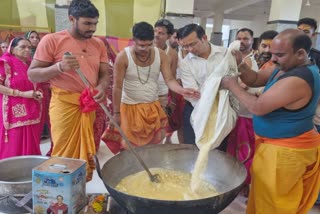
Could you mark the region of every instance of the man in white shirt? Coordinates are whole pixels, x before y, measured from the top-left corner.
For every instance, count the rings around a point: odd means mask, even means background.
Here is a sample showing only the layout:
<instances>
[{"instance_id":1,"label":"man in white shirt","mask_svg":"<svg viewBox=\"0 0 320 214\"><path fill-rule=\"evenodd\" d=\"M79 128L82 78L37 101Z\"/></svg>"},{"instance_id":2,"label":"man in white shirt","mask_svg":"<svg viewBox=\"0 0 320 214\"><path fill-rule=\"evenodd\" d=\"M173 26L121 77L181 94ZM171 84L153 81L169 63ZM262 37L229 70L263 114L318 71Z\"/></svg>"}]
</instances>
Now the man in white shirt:
<instances>
[{"instance_id":1,"label":"man in white shirt","mask_svg":"<svg viewBox=\"0 0 320 214\"><path fill-rule=\"evenodd\" d=\"M183 87L196 89L200 91L200 90L208 76L209 76L214 69L223 59L227 49L223 47L214 45L209 42L205 33L204 29L200 26L196 24L190 24L183 27L183 28L179 33L180 43L183 49L189 52L183 61L179 62L179 65L181 65L181 78ZM184 112L184 139L185 143L190 144L195 144L195 136L194 131L190 123L190 117L197 100L190 98L186 98L186 102Z\"/></svg>"}]
</instances>

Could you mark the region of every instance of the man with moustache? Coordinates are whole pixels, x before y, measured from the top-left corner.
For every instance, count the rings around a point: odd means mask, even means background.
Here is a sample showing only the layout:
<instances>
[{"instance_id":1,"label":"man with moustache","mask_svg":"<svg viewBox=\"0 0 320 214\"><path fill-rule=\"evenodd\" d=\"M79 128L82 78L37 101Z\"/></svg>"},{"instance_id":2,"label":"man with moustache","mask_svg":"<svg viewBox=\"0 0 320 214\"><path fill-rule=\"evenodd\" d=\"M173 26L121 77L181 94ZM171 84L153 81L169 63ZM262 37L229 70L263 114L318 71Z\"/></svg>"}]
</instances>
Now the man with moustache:
<instances>
[{"instance_id":1,"label":"man with moustache","mask_svg":"<svg viewBox=\"0 0 320 214\"><path fill-rule=\"evenodd\" d=\"M242 189L241 194L248 197L249 189L249 185L251 181L251 174L250 169L255 151L255 140L253 127L252 120L252 113L247 114L251 117L244 117L240 113L240 117L238 118L236 126L229 136L227 148L228 153L236 157L241 161L244 161L244 164L247 170L247 176L246 183ZM259 50L257 63L259 68L264 69L270 66L275 66L271 60L270 46L273 38L278 34L276 31L267 31L261 34L260 38L260 43L258 49ZM262 92L263 88L257 89L250 89L249 91L258 95ZM242 105L242 109L247 109Z\"/></svg>"},{"instance_id":2,"label":"man with moustache","mask_svg":"<svg viewBox=\"0 0 320 214\"><path fill-rule=\"evenodd\" d=\"M174 77L176 77L177 62L178 60L177 52L173 49L167 44L168 39L172 36L174 28L172 23L168 20L164 19L161 19L156 22L154 26L154 46L162 50L166 53L168 60L171 72ZM166 84L162 74L160 72L159 79L159 88L159 100L162 107L165 111L168 104L168 96L169 90Z\"/></svg>"},{"instance_id":3,"label":"man with moustache","mask_svg":"<svg viewBox=\"0 0 320 214\"><path fill-rule=\"evenodd\" d=\"M301 213L308 213L316 200L320 186L320 136L314 128L313 120L320 94L320 76L317 66L310 62L308 55L311 47L311 39L302 32L296 29L287 29L278 34L272 41L271 45L272 61L277 65L275 69L271 67L255 72L245 63L240 63L239 67L240 77L245 84L251 87L260 87L265 86L264 92L258 97L247 92L238 84L238 77L224 77L221 82L221 88L230 90L254 115L253 122L256 135L256 150L251 168L252 176L252 181L247 208L247 214L266 213L282 214ZM235 55L239 58L240 53Z\"/></svg>"},{"instance_id":4,"label":"man with moustache","mask_svg":"<svg viewBox=\"0 0 320 214\"><path fill-rule=\"evenodd\" d=\"M53 146L52 156L56 156L82 159L87 161L87 181L91 180L93 171L95 167L92 157L96 154L93 132L93 124L95 117L95 103L104 102L106 96L105 92L108 85L107 62L107 54L105 46L101 40L93 37L99 17L99 13L95 6L88 0L73 0L70 5L69 10L69 20L72 25L70 29L50 34L43 37L38 46L28 72L29 79L34 82L50 82L52 94L49 113L50 117ZM90 84L92 89L87 90L85 85L74 69L80 69ZM89 98L93 96L92 105L88 107L79 101L87 93ZM66 51L72 53L72 56L65 56Z\"/></svg>"},{"instance_id":5,"label":"man with moustache","mask_svg":"<svg viewBox=\"0 0 320 214\"><path fill-rule=\"evenodd\" d=\"M302 31L312 40L316 34L317 25L318 25L316 20L312 18L302 18L304 19L300 19L297 24L297 28ZM320 51L314 48L311 48L309 55L309 56L320 69Z\"/></svg>"},{"instance_id":6,"label":"man with moustache","mask_svg":"<svg viewBox=\"0 0 320 214\"><path fill-rule=\"evenodd\" d=\"M273 63L271 60L271 55L270 51L271 43L273 39L278 33L278 32L273 30L269 30L262 33L259 38L260 41L258 49L258 55L257 53L255 57L258 65L259 69L263 69L274 64Z\"/></svg>"},{"instance_id":7,"label":"man with moustache","mask_svg":"<svg viewBox=\"0 0 320 214\"><path fill-rule=\"evenodd\" d=\"M179 45L178 42L177 33L178 29L174 29L172 36L169 38L169 43L171 47L172 48L177 50Z\"/></svg>"},{"instance_id":8,"label":"man with moustache","mask_svg":"<svg viewBox=\"0 0 320 214\"><path fill-rule=\"evenodd\" d=\"M241 42L240 45L240 51L242 54L242 58L252 69L257 71L258 69L257 63L256 62L254 58L254 50L252 49L253 41L253 32L251 29L247 28L243 28L239 30L238 31L236 35L236 40L238 40Z\"/></svg>"},{"instance_id":9,"label":"man with moustache","mask_svg":"<svg viewBox=\"0 0 320 214\"><path fill-rule=\"evenodd\" d=\"M252 114L245 106L240 103L238 111L238 116L236 124L234 128L230 133L228 137L227 146L227 151L231 154L236 157L241 161L245 162L245 166L247 170L247 177L245 183L241 192L242 195L247 197L249 192L249 187L251 180L251 176L250 169L255 149L255 142L253 126L252 119ZM240 50L242 57L242 62L247 64L252 70L258 71L258 66L254 56L254 50L252 49L253 41L253 30L246 28L242 28L237 32L236 36L236 40L240 40ZM259 93L260 89L254 88L249 87L243 83L239 80L242 87L248 92L252 94L256 94Z\"/></svg>"},{"instance_id":10,"label":"man with moustache","mask_svg":"<svg viewBox=\"0 0 320 214\"><path fill-rule=\"evenodd\" d=\"M166 84L162 74L160 72L159 79L159 100L162 107L168 116L168 122L169 122L167 131L165 141L164 143L168 144L172 143L170 138L175 130L179 129L179 133L178 136L182 134L180 129L182 122L182 118L178 118L178 115L182 115L181 109L183 104L183 98L182 96L171 91L170 92ZM177 70L178 56L176 49L172 48L169 42L174 33L174 26L169 20L165 19L160 19L155 23L154 28L154 45L158 48L163 50L167 55L171 71L173 76L177 79L176 70ZM181 121L177 120L181 119Z\"/></svg>"},{"instance_id":11,"label":"man with moustache","mask_svg":"<svg viewBox=\"0 0 320 214\"><path fill-rule=\"evenodd\" d=\"M160 104L158 94L158 80L161 72L169 89L177 93L190 98L199 99L200 95L198 91L194 89L182 88L176 80L171 71L168 58L165 52L159 48L154 47L154 31L153 26L145 22L139 22L133 26L132 30L134 45L126 48L118 54L114 66L113 114L118 123L131 143L136 146L142 146L148 144L155 144L159 143L164 139L167 125L167 117ZM120 146L127 148L126 144L122 141Z\"/></svg>"}]
</instances>

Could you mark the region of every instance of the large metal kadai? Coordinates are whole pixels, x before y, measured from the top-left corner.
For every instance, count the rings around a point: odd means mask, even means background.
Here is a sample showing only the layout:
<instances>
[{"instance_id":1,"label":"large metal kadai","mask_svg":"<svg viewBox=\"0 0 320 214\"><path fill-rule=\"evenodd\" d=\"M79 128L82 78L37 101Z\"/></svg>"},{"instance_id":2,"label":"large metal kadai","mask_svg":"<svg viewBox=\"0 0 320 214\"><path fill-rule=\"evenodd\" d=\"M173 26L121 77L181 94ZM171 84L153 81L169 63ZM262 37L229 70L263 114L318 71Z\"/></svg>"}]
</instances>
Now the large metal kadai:
<instances>
[{"instance_id":1,"label":"large metal kadai","mask_svg":"<svg viewBox=\"0 0 320 214\"><path fill-rule=\"evenodd\" d=\"M21 200L28 194L32 191L32 169L49 158L45 156L19 156L0 160L0 213L16 214L31 213L23 207L16 206L16 203ZM28 208L32 206L32 202L30 201L25 205L29 207Z\"/></svg>"},{"instance_id":2,"label":"large metal kadai","mask_svg":"<svg viewBox=\"0 0 320 214\"><path fill-rule=\"evenodd\" d=\"M99 163L97 169L107 189L112 197L124 208L130 213L139 214L201 214L218 213L229 205L239 193L247 175L244 165L231 156L223 152L216 150L211 150L209 156L209 163L204 175L204 179L213 185L220 194L213 197L195 200L181 201L174 201L158 200L138 197L117 191L115 187L123 178L127 176L143 170L141 166L133 155L128 151L124 151L108 160L104 165L100 172ZM181 171L192 172L199 150L195 145L179 144L162 144L160 145L149 145L137 148L136 151L150 168L156 167Z\"/></svg>"}]
</instances>

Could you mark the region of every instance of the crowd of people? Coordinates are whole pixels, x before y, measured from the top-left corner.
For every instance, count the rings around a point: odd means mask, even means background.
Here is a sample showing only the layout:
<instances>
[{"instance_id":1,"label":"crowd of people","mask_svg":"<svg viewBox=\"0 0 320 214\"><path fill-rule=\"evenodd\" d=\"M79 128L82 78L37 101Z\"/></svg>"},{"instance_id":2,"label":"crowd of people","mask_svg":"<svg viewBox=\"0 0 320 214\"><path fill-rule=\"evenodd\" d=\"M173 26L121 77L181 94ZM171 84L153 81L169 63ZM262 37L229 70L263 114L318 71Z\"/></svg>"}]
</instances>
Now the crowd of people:
<instances>
[{"instance_id":1,"label":"crowd of people","mask_svg":"<svg viewBox=\"0 0 320 214\"><path fill-rule=\"evenodd\" d=\"M40 148L41 135L50 135L52 147L48 155L87 160L87 181L91 180L95 167L93 156L97 153L106 117L97 104L106 104L107 89L110 85L110 69L113 75L112 94L112 114L116 121L134 146L143 146L149 144L172 143L170 137L174 131L178 131L178 143L195 144L194 128L190 121L192 112L201 97L201 90L209 76L224 58L228 48L212 44L208 39L204 29L196 24L189 24L179 29L175 29L172 23L165 19L158 20L153 26L146 22L136 23L132 29L134 45L126 48L117 54L113 68L110 68L106 46L101 39L94 37L99 17L99 11L89 0L71 1L68 12L71 28L47 35L40 39L36 31L27 32L24 37L14 39L9 43L1 42L2 55L0 59L0 115L2 123L0 127L0 159L23 155L41 155ZM310 47L317 28L316 20L309 18L300 19L296 29L288 29L281 32L267 31L260 35L258 50L253 50L254 32L248 28L243 28L238 31L235 39L240 41L240 50L234 52L240 75L224 77L221 82L221 90L230 90L240 103L237 113L238 117L234 128L217 149L230 153L244 163L248 174L242 194L249 197L247 213L307 213L317 199L320 187L320 107L319 103L320 89L320 51ZM120 139L120 149L127 149L126 144ZM95 131L94 124L102 124L99 131ZM84 77L79 76L79 71Z\"/></svg>"}]
</instances>

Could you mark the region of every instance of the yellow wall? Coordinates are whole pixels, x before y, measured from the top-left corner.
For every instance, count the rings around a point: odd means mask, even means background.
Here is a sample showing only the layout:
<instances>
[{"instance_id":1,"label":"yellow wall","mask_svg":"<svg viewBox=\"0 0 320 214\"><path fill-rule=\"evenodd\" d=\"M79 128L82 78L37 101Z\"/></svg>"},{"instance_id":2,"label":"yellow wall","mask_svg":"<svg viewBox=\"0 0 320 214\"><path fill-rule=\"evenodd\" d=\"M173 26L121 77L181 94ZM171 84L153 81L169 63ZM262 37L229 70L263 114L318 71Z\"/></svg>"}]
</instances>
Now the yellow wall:
<instances>
[{"instance_id":1,"label":"yellow wall","mask_svg":"<svg viewBox=\"0 0 320 214\"><path fill-rule=\"evenodd\" d=\"M48 23L46 7L44 6L46 2L45 0L27 0L29 1L23 0L16 0L17 3L20 16L20 24L24 26L48 27Z\"/></svg>"},{"instance_id":2,"label":"yellow wall","mask_svg":"<svg viewBox=\"0 0 320 214\"><path fill-rule=\"evenodd\" d=\"M91 1L99 11L99 22L97 26L97 29L95 35L104 36L106 35L106 15L105 4L106 2L102 0L91 0Z\"/></svg>"},{"instance_id":3,"label":"yellow wall","mask_svg":"<svg viewBox=\"0 0 320 214\"><path fill-rule=\"evenodd\" d=\"M163 5L163 0L91 0L94 5L98 8L100 14L99 21L97 28L96 35L102 35L114 36L124 38L131 38L131 29L134 24L141 21L145 21L153 25L161 17L161 9ZM51 28L52 31L55 31L55 7L56 0L0 0L0 24L15 25L21 25L33 27ZM42 29L34 29L40 31L47 31ZM25 31L29 29L22 29Z\"/></svg>"},{"instance_id":4,"label":"yellow wall","mask_svg":"<svg viewBox=\"0 0 320 214\"><path fill-rule=\"evenodd\" d=\"M133 0L106 0L106 26L107 32L105 33L109 36L114 36L124 38L131 38L131 30L133 23Z\"/></svg>"},{"instance_id":5,"label":"yellow wall","mask_svg":"<svg viewBox=\"0 0 320 214\"><path fill-rule=\"evenodd\" d=\"M1 0L0 13L0 20L1 20L0 24L7 25L20 25L19 11L18 10L17 6L16 1L10 0Z\"/></svg>"},{"instance_id":6,"label":"yellow wall","mask_svg":"<svg viewBox=\"0 0 320 214\"><path fill-rule=\"evenodd\" d=\"M161 8L163 8L163 0L105 0L106 4L106 34L109 36L114 36L122 38L131 38L132 36L131 30L133 25L138 22L142 21L146 21L152 25L160 18L161 14Z\"/></svg>"},{"instance_id":7,"label":"yellow wall","mask_svg":"<svg viewBox=\"0 0 320 214\"><path fill-rule=\"evenodd\" d=\"M48 23L48 27L50 27L52 32L55 32L55 6L56 0L46 0L46 10Z\"/></svg>"},{"instance_id":8,"label":"yellow wall","mask_svg":"<svg viewBox=\"0 0 320 214\"><path fill-rule=\"evenodd\" d=\"M142 22L140 21L145 21L149 23L153 26L154 26L155 22L158 20L161 15L161 11L162 1L160 0L134 0L133 19L133 23Z\"/></svg>"}]
</instances>

